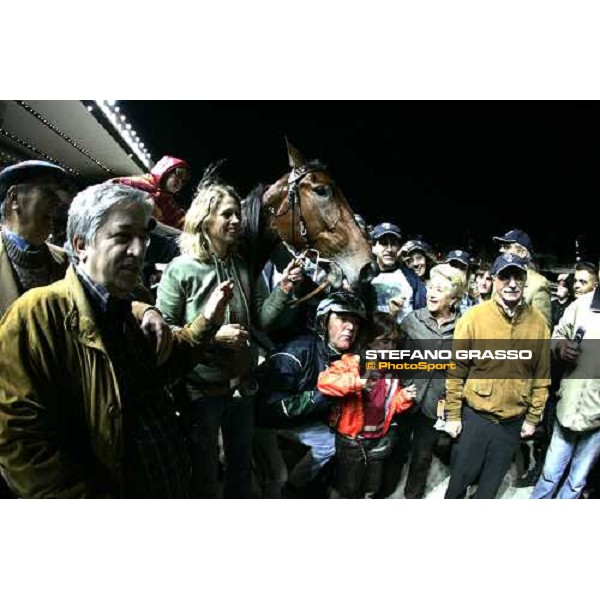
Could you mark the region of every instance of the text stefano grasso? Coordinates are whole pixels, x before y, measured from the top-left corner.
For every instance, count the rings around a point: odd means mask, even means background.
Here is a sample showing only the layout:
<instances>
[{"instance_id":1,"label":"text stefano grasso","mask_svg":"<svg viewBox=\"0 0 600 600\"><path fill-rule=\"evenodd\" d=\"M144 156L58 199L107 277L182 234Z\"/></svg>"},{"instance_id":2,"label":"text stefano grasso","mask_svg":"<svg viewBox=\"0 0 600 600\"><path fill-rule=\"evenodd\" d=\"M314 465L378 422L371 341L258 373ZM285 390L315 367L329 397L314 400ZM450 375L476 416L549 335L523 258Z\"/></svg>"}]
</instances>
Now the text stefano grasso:
<instances>
[{"instance_id":1,"label":"text stefano grasso","mask_svg":"<svg viewBox=\"0 0 600 600\"><path fill-rule=\"evenodd\" d=\"M388 350L365 350L365 360L406 360L410 361L423 360L529 360L533 358L533 352L530 350L519 350L501 349L491 350L486 350Z\"/></svg>"}]
</instances>

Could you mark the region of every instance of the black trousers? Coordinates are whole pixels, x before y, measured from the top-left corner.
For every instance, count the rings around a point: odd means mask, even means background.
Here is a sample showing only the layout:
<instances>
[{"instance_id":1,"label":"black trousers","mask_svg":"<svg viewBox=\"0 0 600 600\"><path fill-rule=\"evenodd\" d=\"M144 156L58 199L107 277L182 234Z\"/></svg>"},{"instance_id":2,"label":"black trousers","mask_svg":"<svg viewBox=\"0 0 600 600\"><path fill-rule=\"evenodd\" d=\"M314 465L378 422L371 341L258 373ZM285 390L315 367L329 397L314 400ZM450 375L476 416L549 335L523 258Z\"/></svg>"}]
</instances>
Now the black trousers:
<instances>
[{"instance_id":1,"label":"black trousers","mask_svg":"<svg viewBox=\"0 0 600 600\"><path fill-rule=\"evenodd\" d=\"M464 498L468 487L478 480L479 486L473 498L484 499L494 499L509 468L520 441L520 433L524 417L503 421L493 420L472 409L464 403L462 415L462 431L459 435L452 454L450 482L444 498L453 499Z\"/></svg>"},{"instance_id":2,"label":"black trousers","mask_svg":"<svg viewBox=\"0 0 600 600\"><path fill-rule=\"evenodd\" d=\"M404 466L406 463L411 449L412 425L413 414L403 414L394 421L388 433L391 441L391 451L389 455L385 460L383 469L382 482L376 497L381 499L386 498L395 492L401 479Z\"/></svg>"},{"instance_id":3,"label":"black trousers","mask_svg":"<svg viewBox=\"0 0 600 600\"><path fill-rule=\"evenodd\" d=\"M336 456L337 460L336 487L342 498L363 498L367 495L373 496L381 487L384 464L384 459L389 456L391 449L391 438L387 435L378 439L353 439L337 434L336 439Z\"/></svg>"},{"instance_id":4,"label":"black trousers","mask_svg":"<svg viewBox=\"0 0 600 600\"><path fill-rule=\"evenodd\" d=\"M433 457L435 448L441 436L441 432L434 429L435 420L430 419L419 411L412 416L412 427L413 431L412 448L412 453L407 481L405 487L404 494L405 498L410 499L423 498L425 491L427 480Z\"/></svg>"}]
</instances>

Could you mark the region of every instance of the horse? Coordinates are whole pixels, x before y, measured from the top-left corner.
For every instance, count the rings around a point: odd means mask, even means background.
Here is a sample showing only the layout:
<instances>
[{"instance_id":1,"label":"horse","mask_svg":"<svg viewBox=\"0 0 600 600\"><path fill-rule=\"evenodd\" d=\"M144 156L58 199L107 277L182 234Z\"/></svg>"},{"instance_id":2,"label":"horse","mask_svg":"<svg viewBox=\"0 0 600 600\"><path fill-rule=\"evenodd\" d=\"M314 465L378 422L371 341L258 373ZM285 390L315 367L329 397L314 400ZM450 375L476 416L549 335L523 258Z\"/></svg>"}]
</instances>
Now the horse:
<instances>
[{"instance_id":1,"label":"horse","mask_svg":"<svg viewBox=\"0 0 600 600\"><path fill-rule=\"evenodd\" d=\"M341 190L329 174L325 164L319 160L306 160L296 148L286 140L290 171L268 186L258 186L242 203L244 231L253 273L256 277L279 245L286 248L288 261L290 256L302 260L308 275L319 285L318 290L339 288L356 289L361 268L372 260L371 245L357 223L354 214Z\"/></svg>"}]
</instances>

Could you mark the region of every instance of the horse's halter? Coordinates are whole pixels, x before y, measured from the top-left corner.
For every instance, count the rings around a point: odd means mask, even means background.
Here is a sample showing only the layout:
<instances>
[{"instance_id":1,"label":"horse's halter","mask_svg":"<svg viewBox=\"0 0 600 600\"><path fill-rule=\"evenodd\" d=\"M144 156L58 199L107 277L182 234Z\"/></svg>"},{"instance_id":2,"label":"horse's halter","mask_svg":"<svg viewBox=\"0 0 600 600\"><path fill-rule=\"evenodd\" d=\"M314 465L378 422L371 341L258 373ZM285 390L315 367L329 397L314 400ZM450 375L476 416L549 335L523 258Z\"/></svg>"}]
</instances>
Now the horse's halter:
<instances>
[{"instance_id":1,"label":"horse's halter","mask_svg":"<svg viewBox=\"0 0 600 600\"><path fill-rule=\"evenodd\" d=\"M302 204L298 186L307 175L318 170L318 166L309 164L292 169L288 177L287 195L288 197L288 207L283 213L279 213L274 217L276 219L285 214L291 209L292 213L291 220L291 245L296 247L296 233L295 228L296 212L298 210L301 241L303 247L308 246L309 242L307 236L306 224L302 212Z\"/></svg>"}]
</instances>

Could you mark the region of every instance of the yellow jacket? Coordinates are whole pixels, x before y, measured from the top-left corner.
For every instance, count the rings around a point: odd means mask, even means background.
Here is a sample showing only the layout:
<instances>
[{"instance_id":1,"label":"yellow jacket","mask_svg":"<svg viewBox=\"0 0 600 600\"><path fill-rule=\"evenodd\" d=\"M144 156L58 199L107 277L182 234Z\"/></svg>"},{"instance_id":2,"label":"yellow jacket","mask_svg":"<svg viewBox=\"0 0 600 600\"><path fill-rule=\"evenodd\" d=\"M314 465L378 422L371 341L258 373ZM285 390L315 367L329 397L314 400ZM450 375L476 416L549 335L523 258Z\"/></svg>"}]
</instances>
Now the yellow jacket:
<instances>
[{"instance_id":1,"label":"yellow jacket","mask_svg":"<svg viewBox=\"0 0 600 600\"><path fill-rule=\"evenodd\" d=\"M552 313L551 302L551 297L548 280L543 276L532 269L527 267L527 279L524 291L524 298L526 303L540 311L546 320L549 327L551 326Z\"/></svg>"},{"instance_id":2,"label":"yellow jacket","mask_svg":"<svg viewBox=\"0 0 600 600\"><path fill-rule=\"evenodd\" d=\"M119 473L123 447L121 398L114 369L94 320L94 313L74 269L70 266L64 279L46 287L32 289L14 302L0 322L0 467L10 486L22 497L103 497L112 495L119 486ZM140 352L150 362L151 384L162 390L166 382L182 374L204 355L203 349L215 330L202 316L174 334L174 351L165 365L157 368L155 355L131 314L126 321L127 335L133 337Z\"/></svg>"},{"instance_id":3,"label":"yellow jacket","mask_svg":"<svg viewBox=\"0 0 600 600\"><path fill-rule=\"evenodd\" d=\"M453 352L459 350L531 349L533 360L520 360L469 359L455 361L456 369L448 371L446 383L446 419L460 420L463 401L475 410L485 413L498 420L512 419L525 414L528 422L536 424L541 417L548 394L548 387L550 383L550 332L545 320L538 310L524 303L518 306L512 319L507 315L496 294L491 299L473 307L457 322L453 340Z\"/></svg>"}]
</instances>

